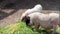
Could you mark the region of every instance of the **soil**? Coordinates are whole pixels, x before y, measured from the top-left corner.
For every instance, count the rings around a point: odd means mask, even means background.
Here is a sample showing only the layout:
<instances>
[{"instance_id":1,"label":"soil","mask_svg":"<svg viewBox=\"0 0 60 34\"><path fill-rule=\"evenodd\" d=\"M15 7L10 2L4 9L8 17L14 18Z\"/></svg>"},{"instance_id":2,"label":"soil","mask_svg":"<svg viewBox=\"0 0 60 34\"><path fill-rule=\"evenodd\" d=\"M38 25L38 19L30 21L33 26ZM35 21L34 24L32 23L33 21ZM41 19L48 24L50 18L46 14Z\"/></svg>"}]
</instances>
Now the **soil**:
<instances>
[{"instance_id":1,"label":"soil","mask_svg":"<svg viewBox=\"0 0 60 34\"><path fill-rule=\"evenodd\" d=\"M2 9L0 13L0 18L1 16L0 21L0 26L5 26L10 24L15 23L19 20L20 20L20 18L21 14L27 10L28 9L20 9L15 12L14 9ZM59 13L59 11L53 10L44 10L41 12L46 13L54 12ZM13 12L15 13L12 13Z\"/></svg>"},{"instance_id":2,"label":"soil","mask_svg":"<svg viewBox=\"0 0 60 34\"><path fill-rule=\"evenodd\" d=\"M42 0L37 0L39 1L35 0L4 0L6 1L1 1L0 4L0 26L5 26L10 24L15 23L19 20L20 20L20 18L21 14L27 10L28 9L33 7L37 4L41 4L43 8L43 11L41 12L46 13L54 12L59 13L60 9L60 0L44 0L46 1Z\"/></svg>"}]
</instances>

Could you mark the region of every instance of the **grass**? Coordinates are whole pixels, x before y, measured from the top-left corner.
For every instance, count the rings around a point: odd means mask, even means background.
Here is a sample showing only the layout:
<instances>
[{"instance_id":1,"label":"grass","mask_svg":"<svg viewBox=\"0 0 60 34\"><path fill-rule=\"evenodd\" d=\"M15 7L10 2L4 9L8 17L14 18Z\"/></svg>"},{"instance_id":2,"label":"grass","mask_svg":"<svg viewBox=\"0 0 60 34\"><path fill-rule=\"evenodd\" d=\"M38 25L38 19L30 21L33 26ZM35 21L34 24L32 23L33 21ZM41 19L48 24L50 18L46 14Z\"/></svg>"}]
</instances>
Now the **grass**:
<instances>
[{"instance_id":1,"label":"grass","mask_svg":"<svg viewBox=\"0 0 60 34\"><path fill-rule=\"evenodd\" d=\"M17 23L9 25L4 27L0 27L0 32L3 34L37 34L37 32L33 32L32 30L27 27L26 28L26 24L22 22L17 22Z\"/></svg>"},{"instance_id":2,"label":"grass","mask_svg":"<svg viewBox=\"0 0 60 34\"><path fill-rule=\"evenodd\" d=\"M3 27L0 27L0 32L3 34L37 34L37 32L31 30L31 28L26 27L26 24L22 22L18 22L20 21L16 22L15 24L11 24L7 26ZM40 34L46 34L46 32L43 32L41 28L40 31L39 29ZM55 31L58 33L60 33L60 28L59 28Z\"/></svg>"}]
</instances>

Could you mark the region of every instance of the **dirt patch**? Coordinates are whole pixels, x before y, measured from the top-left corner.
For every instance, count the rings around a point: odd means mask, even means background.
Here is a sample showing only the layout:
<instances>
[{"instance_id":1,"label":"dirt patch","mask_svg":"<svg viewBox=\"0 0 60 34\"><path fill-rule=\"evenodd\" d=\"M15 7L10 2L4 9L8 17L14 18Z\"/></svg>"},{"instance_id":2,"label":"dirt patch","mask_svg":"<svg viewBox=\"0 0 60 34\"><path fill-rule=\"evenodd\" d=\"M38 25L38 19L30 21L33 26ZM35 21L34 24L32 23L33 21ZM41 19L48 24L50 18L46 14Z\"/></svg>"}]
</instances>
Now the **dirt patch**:
<instances>
[{"instance_id":1,"label":"dirt patch","mask_svg":"<svg viewBox=\"0 0 60 34\"><path fill-rule=\"evenodd\" d=\"M37 0L39 1L35 0L34 1L32 0L7 0L5 1L1 1L0 6L0 8L3 8L2 10L0 9L0 26L4 26L14 23L16 23L16 21L20 20L20 17L23 12L27 10L26 9L34 7L36 4L41 4L42 5L44 10L41 12L46 13L54 12L59 13L60 8L59 10L60 6L59 2L60 3L59 1L60 1L60 0L50 0L51 1L47 0L43 1L45 0ZM24 2L23 3L23 1L24 1ZM56 1L56 2L55 3L55 1ZM56 10L57 10L57 11L56 12Z\"/></svg>"},{"instance_id":2,"label":"dirt patch","mask_svg":"<svg viewBox=\"0 0 60 34\"><path fill-rule=\"evenodd\" d=\"M13 23L16 23L16 21L20 20L20 17L23 12L25 12L27 9L20 9L16 11L16 12L10 15L7 15L7 14L6 15L4 13L2 13L3 15L2 17L4 17L3 19L0 20L0 26L5 26ZM44 13L56 12L56 13L59 13L59 11L53 11L53 10L44 10L42 11ZM8 13L8 14L11 13L13 11L12 9L4 9L3 12ZM4 17L5 15L6 17ZM1 16L0 17L1 17Z\"/></svg>"},{"instance_id":3,"label":"dirt patch","mask_svg":"<svg viewBox=\"0 0 60 34\"><path fill-rule=\"evenodd\" d=\"M0 20L0 26L3 26L8 25L12 23L14 23L19 20L20 20L21 13L22 14L25 10L26 9L22 10L22 9L19 10L13 14L11 15L4 15L0 17L2 17L4 18ZM10 11L8 10L5 11L6 13ZM4 13L3 12L3 14L4 14ZM5 16L7 17L4 17Z\"/></svg>"}]
</instances>

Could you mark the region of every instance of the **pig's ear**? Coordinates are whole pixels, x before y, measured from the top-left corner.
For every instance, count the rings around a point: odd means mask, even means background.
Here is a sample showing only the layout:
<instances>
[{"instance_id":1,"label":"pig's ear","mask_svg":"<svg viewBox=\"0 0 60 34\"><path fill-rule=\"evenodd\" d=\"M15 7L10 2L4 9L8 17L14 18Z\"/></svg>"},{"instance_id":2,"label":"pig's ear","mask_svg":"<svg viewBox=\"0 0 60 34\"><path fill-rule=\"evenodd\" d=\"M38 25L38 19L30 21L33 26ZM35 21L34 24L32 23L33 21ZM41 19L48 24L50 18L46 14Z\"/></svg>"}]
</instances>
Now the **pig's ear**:
<instances>
[{"instance_id":1,"label":"pig's ear","mask_svg":"<svg viewBox=\"0 0 60 34\"><path fill-rule=\"evenodd\" d=\"M30 20L30 17L27 17L28 20Z\"/></svg>"},{"instance_id":2,"label":"pig's ear","mask_svg":"<svg viewBox=\"0 0 60 34\"><path fill-rule=\"evenodd\" d=\"M26 18L26 16L22 18L21 21L24 21Z\"/></svg>"}]
</instances>

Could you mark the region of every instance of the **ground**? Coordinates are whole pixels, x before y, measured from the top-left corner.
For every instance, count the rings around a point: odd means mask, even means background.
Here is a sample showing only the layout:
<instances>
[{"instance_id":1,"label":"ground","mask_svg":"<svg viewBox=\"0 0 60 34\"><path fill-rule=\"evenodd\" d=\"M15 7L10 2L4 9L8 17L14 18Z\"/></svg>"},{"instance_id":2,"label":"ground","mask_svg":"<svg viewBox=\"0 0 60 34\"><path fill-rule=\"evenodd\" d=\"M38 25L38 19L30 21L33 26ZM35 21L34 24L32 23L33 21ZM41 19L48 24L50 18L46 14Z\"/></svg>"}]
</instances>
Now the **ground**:
<instances>
[{"instance_id":1,"label":"ground","mask_svg":"<svg viewBox=\"0 0 60 34\"><path fill-rule=\"evenodd\" d=\"M28 9L18 9L20 10L12 9L2 9L0 12L0 18L1 16L0 21L0 26L5 26L13 23L17 23L15 22L21 19L20 18L21 14L27 10ZM59 13L59 11L53 10L44 10L41 12L46 13L54 12Z\"/></svg>"},{"instance_id":2,"label":"ground","mask_svg":"<svg viewBox=\"0 0 60 34\"><path fill-rule=\"evenodd\" d=\"M8 25L12 23L14 23L19 20L20 20L20 18L21 14L27 10L28 9L33 7L37 4L41 4L43 8L43 11L41 12L46 13L54 12L59 13L60 9L60 0L44 0L46 1L42 0L37 0L39 1L35 0L5 0L7 1L2 1L0 4L0 26L4 26ZM5 8L4 9L4 7L5 7Z\"/></svg>"},{"instance_id":3,"label":"ground","mask_svg":"<svg viewBox=\"0 0 60 34\"><path fill-rule=\"evenodd\" d=\"M31 8L37 4L41 4L43 6L43 11L42 11L44 13L56 12L56 13L60 13L60 0L46 0L44 1L44 0L38 0L38 1L37 0L18 0L16 2L13 0L13 1L11 0L10 2L7 1L7 2L2 2L2 3L0 3L0 26L6 26L6 25L9 25L9 24L16 23L17 21L20 20L21 14L26 11L28 8ZM7 5L5 6L6 3L9 5L8 7L10 8L5 8L3 9L3 6L6 7ZM9 7L10 5L8 3L10 3L11 4L11 1L14 3L11 5L13 8ZM1 8L2 8L2 9ZM1 34L1 33L0 34Z\"/></svg>"}]
</instances>

